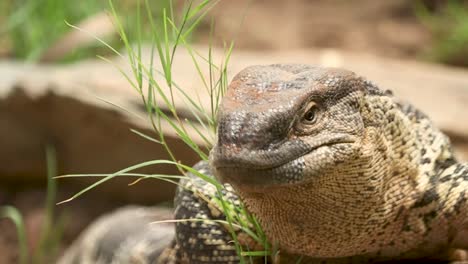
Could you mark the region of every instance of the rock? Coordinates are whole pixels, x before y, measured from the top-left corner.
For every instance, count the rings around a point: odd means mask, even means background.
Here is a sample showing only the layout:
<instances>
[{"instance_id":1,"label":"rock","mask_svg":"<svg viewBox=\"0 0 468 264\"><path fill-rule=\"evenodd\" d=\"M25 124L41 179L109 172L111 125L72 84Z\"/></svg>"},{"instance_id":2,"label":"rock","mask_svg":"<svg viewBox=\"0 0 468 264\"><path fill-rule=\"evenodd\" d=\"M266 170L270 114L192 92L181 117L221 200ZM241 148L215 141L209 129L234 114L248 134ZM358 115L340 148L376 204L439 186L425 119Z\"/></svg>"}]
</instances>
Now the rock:
<instances>
[{"instance_id":1,"label":"rock","mask_svg":"<svg viewBox=\"0 0 468 264\"><path fill-rule=\"evenodd\" d=\"M46 163L45 158L45 147L50 145L56 148L60 174L79 173L112 173L135 164L154 159L169 159L162 145L151 142L131 132L132 128L148 135L154 135L147 122L133 119L124 111L100 100L95 96L99 96L137 113L143 116L138 97L114 68L102 62L81 63L70 66L36 66L2 62L0 66L0 75L6 74L9 79L0 84L0 133L0 157L2 161L0 165L0 185L30 185L45 184ZM154 180L146 180L132 187L126 186L134 180L120 178L96 189L104 195L110 195L116 199L139 202L158 202L172 199L175 184ZM166 141L175 148L175 156L191 165L200 159L173 135L167 135ZM98 179L60 180L62 184L74 186L77 192ZM147 168L139 171L167 174L179 173L173 166L162 166ZM98 75L107 80L105 88L97 77ZM122 79L120 83L114 81Z\"/></svg>"}]
</instances>

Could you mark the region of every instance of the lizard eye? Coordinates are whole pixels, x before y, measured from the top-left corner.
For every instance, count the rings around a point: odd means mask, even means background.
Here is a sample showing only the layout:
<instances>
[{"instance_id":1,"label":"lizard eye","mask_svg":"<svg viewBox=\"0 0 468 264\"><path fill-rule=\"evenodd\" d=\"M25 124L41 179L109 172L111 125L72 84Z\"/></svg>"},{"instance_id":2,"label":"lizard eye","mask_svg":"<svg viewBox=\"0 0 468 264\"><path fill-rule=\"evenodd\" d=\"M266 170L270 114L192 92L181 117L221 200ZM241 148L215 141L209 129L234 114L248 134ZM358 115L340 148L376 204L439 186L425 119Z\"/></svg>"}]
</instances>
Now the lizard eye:
<instances>
[{"instance_id":1,"label":"lizard eye","mask_svg":"<svg viewBox=\"0 0 468 264\"><path fill-rule=\"evenodd\" d=\"M316 103L312 102L310 102L307 107L308 110L305 113L303 117L303 118L305 122L310 124L315 122L317 118L318 107Z\"/></svg>"}]
</instances>

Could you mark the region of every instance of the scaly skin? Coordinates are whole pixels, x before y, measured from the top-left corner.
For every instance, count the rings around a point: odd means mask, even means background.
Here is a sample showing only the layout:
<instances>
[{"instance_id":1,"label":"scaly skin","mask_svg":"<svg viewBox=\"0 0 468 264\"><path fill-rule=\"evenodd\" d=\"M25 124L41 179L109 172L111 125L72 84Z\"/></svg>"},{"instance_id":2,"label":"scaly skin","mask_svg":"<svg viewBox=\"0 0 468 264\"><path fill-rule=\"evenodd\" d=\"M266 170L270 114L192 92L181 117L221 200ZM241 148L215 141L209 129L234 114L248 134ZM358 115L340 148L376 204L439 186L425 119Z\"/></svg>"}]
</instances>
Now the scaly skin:
<instances>
[{"instance_id":1,"label":"scaly skin","mask_svg":"<svg viewBox=\"0 0 468 264\"><path fill-rule=\"evenodd\" d=\"M298 255L306 256L303 263L363 263L407 259L451 260L451 249L468 249L468 165L460 162L453 156L448 139L430 121L426 116L411 106L396 99L390 92L381 90L371 83L349 71L338 69L318 68L305 65L272 65L248 67L234 78L222 103L218 119L218 140L210 155L210 164L202 169L212 172L216 178L232 187L253 214L257 217L271 242L279 244L282 251L282 260L288 263ZM160 259L160 263L238 263L228 233L221 224L213 223L204 226L187 222L176 224L176 240ZM184 180L176 198L176 219L196 218L224 219L219 210L211 208L206 201L216 195L209 185L198 180Z\"/></svg>"},{"instance_id":2,"label":"scaly skin","mask_svg":"<svg viewBox=\"0 0 468 264\"><path fill-rule=\"evenodd\" d=\"M349 71L334 69L323 69L300 65L275 65L248 68L235 77L223 102L219 119L218 142L211 154L211 163L216 177L232 185L253 214L257 216L269 238L287 252L319 258L338 258L360 255L371 258L421 258L443 251L452 245L468 249L468 236L462 236L466 231L468 218L466 202L468 186L467 166L457 163L450 149L449 141L423 114ZM315 120L308 121L303 118L312 105L315 109Z\"/></svg>"}]
</instances>

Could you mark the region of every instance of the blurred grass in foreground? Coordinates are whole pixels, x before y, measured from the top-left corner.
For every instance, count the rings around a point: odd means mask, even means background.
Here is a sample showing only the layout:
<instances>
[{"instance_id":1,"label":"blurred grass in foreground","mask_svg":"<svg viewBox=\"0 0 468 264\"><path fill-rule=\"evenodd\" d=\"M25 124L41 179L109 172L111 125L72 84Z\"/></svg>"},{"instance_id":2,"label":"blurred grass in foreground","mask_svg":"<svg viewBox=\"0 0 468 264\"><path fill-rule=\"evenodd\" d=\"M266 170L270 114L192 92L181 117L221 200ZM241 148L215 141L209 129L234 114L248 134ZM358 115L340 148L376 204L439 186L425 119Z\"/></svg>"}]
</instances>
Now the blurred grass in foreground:
<instances>
[{"instance_id":1,"label":"blurred grass in foreground","mask_svg":"<svg viewBox=\"0 0 468 264\"><path fill-rule=\"evenodd\" d=\"M215 197L209 201L214 207L223 212L226 218L215 222L223 224L232 236L232 242L240 259L240 263L252 263L258 259L266 263L269 256L274 259L278 252L277 248L271 246L256 218L250 214L242 203L238 205L224 196L225 186L209 175L204 174L181 162L166 141L166 127L170 129L204 161L208 161L208 153L214 143L217 124L216 118L220 102L228 86L227 68L229 63L234 43L225 43L223 57L214 59L211 43L206 53L195 50L188 42L188 38L210 10L219 0L186 1L181 16L175 16L171 0L169 8L162 8L162 24L158 27L152 18L149 0L144 0L145 4L141 13L138 8L137 21L141 21L144 16L149 20L152 34L151 43L151 54L147 57L142 57L143 40L141 26L136 29L136 38L132 39L120 21L117 8L113 5L113 1L109 0L110 7L116 23L120 37L125 44L126 58L131 68L130 72L118 68L129 84L139 95L146 108L148 121L154 130L154 135L146 135L134 130L136 134L164 147L168 154L170 160L152 160L135 165L110 174L80 174L59 176L58 178L77 177L102 177L98 181L60 203L68 202L93 189L99 185L115 177L138 177L132 184L145 179L157 179L179 184L176 180L184 177L188 173L195 175L214 187L216 191ZM185 49L191 56L194 70L198 73L204 87L204 93L194 98L185 92L186 87L181 87L176 83L179 77L172 74L173 61L178 49ZM137 169L161 164L171 164L180 171L180 175L142 174L133 172ZM262 248L254 251L241 244L237 236L240 232L246 234ZM175 105L175 98L183 100L195 121L183 118ZM211 220L189 218L165 222L204 221L208 224L214 224ZM208 96L211 102L209 109L205 109L199 100L203 96ZM107 43L102 42L118 56L124 57L120 52ZM195 143L192 136L198 136L204 141L201 146ZM239 28L242 24L243 17L239 17ZM208 72L208 76L203 75Z\"/></svg>"},{"instance_id":2,"label":"blurred grass in foreground","mask_svg":"<svg viewBox=\"0 0 468 264\"><path fill-rule=\"evenodd\" d=\"M40 235L39 241L34 250L28 247L28 238L26 234L26 228L22 214L18 209L12 206L0 206L0 218L6 218L12 221L16 228L18 239L18 251L19 253L18 264L40 264L51 263L56 256L57 255L64 228L64 215L57 216L55 212L55 202L57 190L56 182L54 180L57 170L57 164L55 150L53 147L47 146L46 151L47 177L47 194L45 204L45 216Z\"/></svg>"},{"instance_id":3,"label":"blurred grass in foreground","mask_svg":"<svg viewBox=\"0 0 468 264\"><path fill-rule=\"evenodd\" d=\"M0 0L0 50L0 56L2 55L33 62L39 61L48 48L52 47L56 41L72 30L66 23L75 25L97 14L104 12L108 6L107 0L86 0L76 1L54 0ZM125 14L119 17L130 36L138 26L136 16L139 1L133 0L116 0L115 4L119 10L125 10ZM59 61L70 61L90 57L94 57L98 54L103 55L110 54L109 50L97 42L75 49L67 56ZM168 6L169 0L156 0L151 7L150 13L155 19L155 23L159 23L162 9ZM118 34L114 34L105 41L117 49L123 48L124 44L119 38ZM149 30L142 30L142 36L150 38ZM148 24L149 20L141 21L142 25Z\"/></svg>"}]
</instances>

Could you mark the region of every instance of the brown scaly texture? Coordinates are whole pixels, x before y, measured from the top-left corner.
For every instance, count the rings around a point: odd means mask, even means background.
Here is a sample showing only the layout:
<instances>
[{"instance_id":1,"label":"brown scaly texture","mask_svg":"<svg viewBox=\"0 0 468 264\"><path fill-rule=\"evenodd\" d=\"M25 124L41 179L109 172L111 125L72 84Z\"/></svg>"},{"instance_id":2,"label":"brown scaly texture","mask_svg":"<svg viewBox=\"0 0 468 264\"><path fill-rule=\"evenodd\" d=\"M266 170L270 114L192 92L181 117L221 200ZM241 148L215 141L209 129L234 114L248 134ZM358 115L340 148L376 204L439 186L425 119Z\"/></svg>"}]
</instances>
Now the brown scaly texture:
<instances>
[{"instance_id":1,"label":"brown scaly texture","mask_svg":"<svg viewBox=\"0 0 468 264\"><path fill-rule=\"evenodd\" d=\"M296 255L305 256L302 263L365 263L403 259L430 259L451 260L452 249L468 249L468 165L460 162L453 156L448 139L430 121L426 116L408 104L398 100L389 92L381 90L371 83L349 71L298 65L250 66L234 78L222 103L218 119L218 140L210 155L210 164L202 163L197 167L232 187L249 209L259 220L270 241L280 245L283 263L291 263ZM177 224L175 240L159 259L159 263L235 263L239 261L228 233L222 224L215 222L182 222ZM194 175L183 181L176 198L176 219L225 219L221 212L208 201L217 195L210 185L199 180ZM235 201L238 197L227 191L226 196Z\"/></svg>"}]
</instances>

